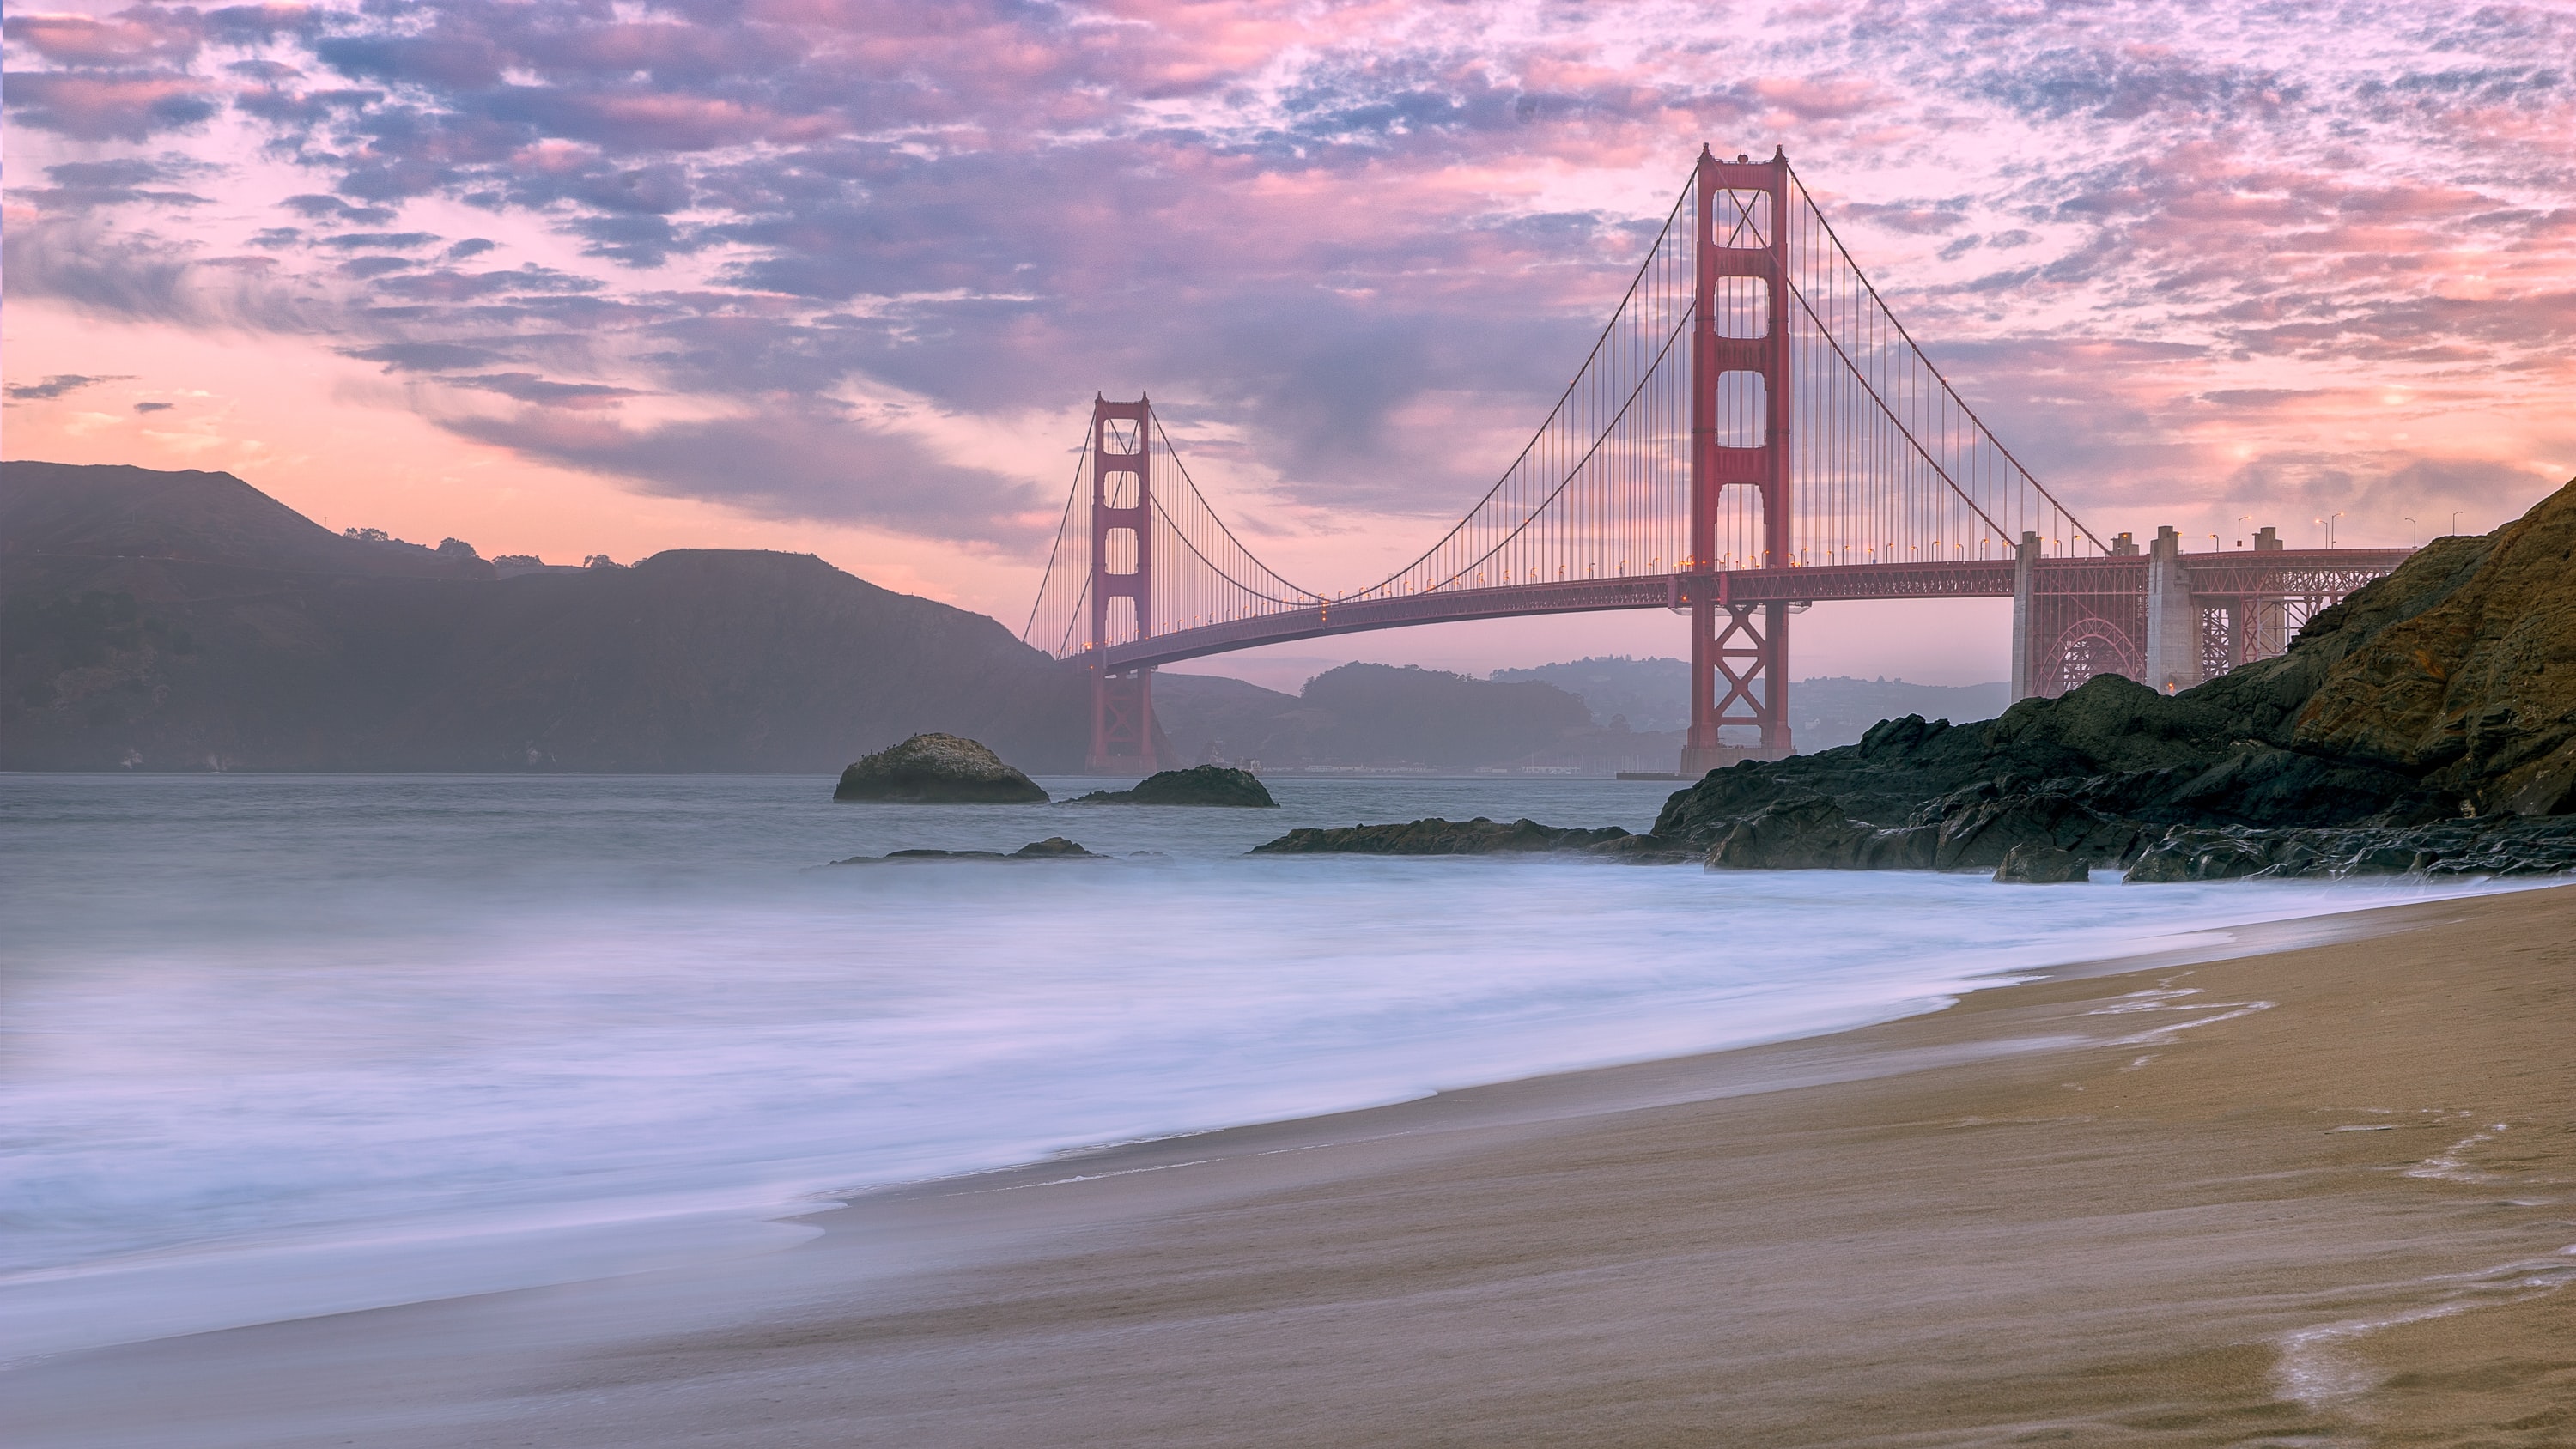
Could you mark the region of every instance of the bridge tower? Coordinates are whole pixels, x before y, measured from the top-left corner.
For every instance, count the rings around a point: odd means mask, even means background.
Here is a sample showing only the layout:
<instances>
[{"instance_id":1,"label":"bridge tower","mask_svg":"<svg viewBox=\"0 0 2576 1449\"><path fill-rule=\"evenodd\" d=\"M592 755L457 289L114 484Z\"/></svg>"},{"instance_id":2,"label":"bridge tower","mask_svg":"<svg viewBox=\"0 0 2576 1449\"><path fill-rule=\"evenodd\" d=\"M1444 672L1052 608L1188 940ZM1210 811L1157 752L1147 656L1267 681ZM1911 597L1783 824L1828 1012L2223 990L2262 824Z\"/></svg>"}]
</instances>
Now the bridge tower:
<instances>
[{"instance_id":1,"label":"bridge tower","mask_svg":"<svg viewBox=\"0 0 2576 1449\"><path fill-rule=\"evenodd\" d=\"M1154 633L1151 608L1153 569L1151 446L1152 414L1149 396L1132 403L1110 403L1096 394L1091 429L1091 529L1089 602L1092 739L1086 766L1094 771L1149 774L1157 768L1149 666L1113 671L1107 665L1109 645L1147 639ZM1126 618L1113 603L1126 600Z\"/></svg>"},{"instance_id":2,"label":"bridge tower","mask_svg":"<svg viewBox=\"0 0 2576 1449\"><path fill-rule=\"evenodd\" d=\"M1784 147L1764 162L1718 160L1704 145L1695 173L1695 295L1691 360L1690 524L1691 714L1680 770L1691 777L1743 757L1777 758L1792 753L1786 660L1788 602L1737 603L1728 598L1728 574L1715 568L1721 498L1730 486L1757 489L1763 526L1763 556L1754 566L1771 570L1795 565L1790 536L1791 359L1788 305L1789 167ZM1759 728L1759 747L1751 751L1721 745L1719 730L1731 724Z\"/></svg>"}]
</instances>

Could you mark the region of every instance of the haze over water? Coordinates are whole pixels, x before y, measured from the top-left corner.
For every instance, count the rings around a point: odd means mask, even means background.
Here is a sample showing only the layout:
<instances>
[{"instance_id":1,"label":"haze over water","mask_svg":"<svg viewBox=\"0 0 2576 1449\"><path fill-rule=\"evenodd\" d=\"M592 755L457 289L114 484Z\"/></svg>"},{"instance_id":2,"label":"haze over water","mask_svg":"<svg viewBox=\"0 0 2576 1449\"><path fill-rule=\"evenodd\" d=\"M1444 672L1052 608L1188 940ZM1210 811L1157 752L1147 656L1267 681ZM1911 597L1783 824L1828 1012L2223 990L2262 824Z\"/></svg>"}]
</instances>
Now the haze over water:
<instances>
[{"instance_id":1,"label":"haze over water","mask_svg":"<svg viewBox=\"0 0 2576 1449\"><path fill-rule=\"evenodd\" d=\"M15 777L1 780L0 1124L0 1338L20 1354L618 1272L796 1239L768 1220L846 1190L1009 1164L1087 1145L1364 1106L1480 1082L1818 1033L1933 1007L1995 973L2103 956L2174 933L2422 897L2411 884L1999 887L1977 875L1711 872L1566 859L1245 858L1243 850L1298 825L1485 815L1646 828L1671 785L1557 780L1279 780L1283 810L833 806L825 780L767 777ZM839 858L918 846L1005 849L1060 833L1118 860L821 867ZM1098 782L1048 781L1061 797Z\"/></svg>"}]
</instances>

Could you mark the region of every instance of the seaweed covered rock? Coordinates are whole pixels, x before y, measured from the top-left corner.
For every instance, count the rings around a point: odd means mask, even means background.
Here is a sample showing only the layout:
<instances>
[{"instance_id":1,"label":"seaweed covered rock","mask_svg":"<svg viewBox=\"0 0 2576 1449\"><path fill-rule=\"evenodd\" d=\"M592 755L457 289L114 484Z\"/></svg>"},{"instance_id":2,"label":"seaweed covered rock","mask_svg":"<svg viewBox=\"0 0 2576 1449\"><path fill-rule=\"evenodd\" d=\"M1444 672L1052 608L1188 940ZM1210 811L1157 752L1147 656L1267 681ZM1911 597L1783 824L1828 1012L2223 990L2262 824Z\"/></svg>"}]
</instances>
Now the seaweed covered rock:
<instances>
[{"instance_id":1,"label":"seaweed covered rock","mask_svg":"<svg viewBox=\"0 0 2576 1449\"><path fill-rule=\"evenodd\" d=\"M832 797L837 801L882 801L916 803L1045 803L1049 798L1045 790L977 741L942 733L922 733L851 764L844 770Z\"/></svg>"},{"instance_id":2,"label":"seaweed covered rock","mask_svg":"<svg viewBox=\"0 0 2576 1449\"><path fill-rule=\"evenodd\" d=\"M2081 882L2089 880L2090 860L2084 856L2041 843L2025 843L2014 846L2005 856L1994 872L1993 879L1999 883L2045 884Z\"/></svg>"},{"instance_id":3,"label":"seaweed covered rock","mask_svg":"<svg viewBox=\"0 0 2576 1449\"><path fill-rule=\"evenodd\" d=\"M1277 808L1277 803L1259 779L1246 770L1210 764L1158 772L1125 792L1095 791L1077 798L1072 804L1100 803L1251 808Z\"/></svg>"},{"instance_id":4,"label":"seaweed covered rock","mask_svg":"<svg viewBox=\"0 0 2576 1449\"><path fill-rule=\"evenodd\" d=\"M1337 853L1393 855L1468 855L1562 851L1586 851L1634 857L1662 845L1638 846L1645 839L1617 826L1592 829L1547 826L1525 818L1506 824L1481 817L1459 823L1435 817L1407 823L1296 829L1249 852L1274 854Z\"/></svg>"}]
</instances>

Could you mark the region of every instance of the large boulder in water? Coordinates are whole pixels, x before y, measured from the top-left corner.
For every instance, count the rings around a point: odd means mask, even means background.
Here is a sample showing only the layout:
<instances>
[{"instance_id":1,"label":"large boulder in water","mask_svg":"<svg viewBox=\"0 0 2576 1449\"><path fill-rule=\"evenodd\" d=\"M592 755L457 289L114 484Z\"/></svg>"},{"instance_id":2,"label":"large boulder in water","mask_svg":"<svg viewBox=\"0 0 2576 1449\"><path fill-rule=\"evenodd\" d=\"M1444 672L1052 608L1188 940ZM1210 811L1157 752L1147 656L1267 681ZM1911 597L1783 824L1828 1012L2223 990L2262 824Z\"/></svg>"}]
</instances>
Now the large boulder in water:
<instances>
[{"instance_id":1,"label":"large boulder in water","mask_svg":"<svg viewBox=\"0 0 2576 1449\"><path fill-rule=\"evenodd\" d=\"M837 801L883 801L917 803L1044 803L1050 798L1044 789L977 741L942 733L923 733L846 767L832 796Z\"/></svg>"},{"instance_id":2,"label":"large boulder in water","mask_svg":"<svg viewBox=\"0 0 2576 1449\"><path fill-rule=\"evenodd\" d=\"M1277 808L1277 803L1257 777L1244 770L1210 764L1158 772L1126 792L1095 791L1078 798L1073 804L1099 803L1256 808Z\"/></svg>"}]
</instances>

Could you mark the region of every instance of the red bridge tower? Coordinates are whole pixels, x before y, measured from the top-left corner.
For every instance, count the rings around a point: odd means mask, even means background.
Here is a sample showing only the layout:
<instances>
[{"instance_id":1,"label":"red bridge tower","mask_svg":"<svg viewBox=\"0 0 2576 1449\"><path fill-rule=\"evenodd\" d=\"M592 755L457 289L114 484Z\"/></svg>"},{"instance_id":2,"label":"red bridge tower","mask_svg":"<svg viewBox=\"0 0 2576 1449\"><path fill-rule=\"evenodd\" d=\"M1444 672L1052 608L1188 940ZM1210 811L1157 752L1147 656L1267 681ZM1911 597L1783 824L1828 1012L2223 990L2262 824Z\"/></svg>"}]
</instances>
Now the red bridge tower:
<instances>
[{"instance_id":1,"label":"red bridge tower","mask_svg":"<svg viewBox=\"0 0 2576 1449\"><path fill-rule=\"evenodd\" d=\"M1786 640L1787 601L1734 603L1716 557L1721 496L1731 486L1757 489L1763 526L1763 556L1737 565L1771 570L1795 565L1790 536L1791 365L1788 308L1789 167L1783 148L1766 162L1720 161L1704 145L1696 170L1695 296L1691 359L1692 443L1690 458L1691 555L1687 565L1692 645L1691 716L1680 767L1687 778L1744 757L1779 758L1793 751L1787 713ZM1719 730L1730 725L1758 728L1758 748L1722 746Z\"/></svg>"},{"instance_id":2,"label":"red bridge tower","mask_svg":"<svg viewBox=\"0 0 2576 1449\"><path fill-rule=\"evenodd\" d=\"M1139 642L1152 636L1153 549L1151 455L1152 414L1149 396L1130 404L1110 403L1096 394L1091 434L1090 669L1092 684L1092 741L1087 767L1100 772L1150 774L1157 768L1150 684L1151 665L1113 671L1107 662L1110 645ZM1119 599L1127 602L1124 612L1112 606Z\"/></svg>"}]
</instances>

